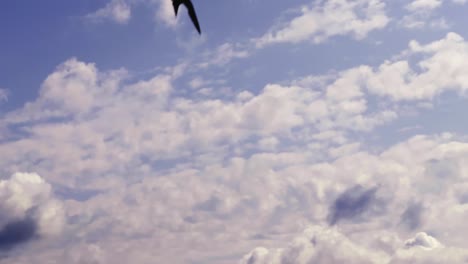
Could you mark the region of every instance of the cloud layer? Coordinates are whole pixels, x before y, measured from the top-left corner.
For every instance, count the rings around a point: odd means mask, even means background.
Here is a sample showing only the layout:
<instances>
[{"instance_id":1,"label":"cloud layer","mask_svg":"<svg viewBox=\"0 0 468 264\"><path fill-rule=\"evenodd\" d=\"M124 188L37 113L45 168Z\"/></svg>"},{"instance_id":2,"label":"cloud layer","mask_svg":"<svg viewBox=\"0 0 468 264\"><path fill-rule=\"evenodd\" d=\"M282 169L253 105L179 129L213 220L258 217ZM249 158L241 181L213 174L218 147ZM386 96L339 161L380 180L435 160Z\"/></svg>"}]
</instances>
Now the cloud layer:
<instances>
[{"instance_id":1,"label":"cloud layer","mask_svg":"<svg viewBox=\"0 0 468 264\"><path fill-rule=\"evenodd\" d=\"M260 38L256 40L256 46L261 47L275 43L296 43L304 41L311 41L317 43L322 42L333 36L346 35L350 35L357 39L361 39L367 36L368 32L384 28L389 21L385 11L385 2L378 0L362 0L356 1L336 0L330 1L320 1L312 6L305 6L301 8L299 15L286 23L272 30Z\"/></svg>"},{"instance_id":2,"label":"cloud layer","mask_svg":"<svg viewBox=\"0 0 468 264\"><path fill-rule=\"evenodd\" d=\"M296 238L285 248L270 250L260 247L255 249L244 257L240 262L242 264L274 264L295 263L299 264L316 263L354 263L358 264L371 263L379 264L386 263L398 264L411 263L465 263L468 259L468 250L461 248L456 248L444 247L436 239L425 233L419 233L413 238L409 239L403 243L395 238L385 234L380 234L374 238L375 248L364 247L357 241L352 240L335 228L325 228L318 226L313 226L306 229L302 235ZM395 244L399 246L395 248ZM394 248L390 251L389 248Z\"/></svg>"},{"instance_id":3,"label":"cloud layer","mask_svg":"<svg viewBox=\"0 0 468 264\"><path fill-rule=\"evenodd\" d=\"M290 19L273 27L249 44L227 42L172 67L160 68L142 77L126 69L102 70L94 63L71 58L58 65L45 79L35 100L0 116L0 175L13 175L0 181L0 255L2 263L156 263L305 263L462 263L467 261L466 221L468 197L467 166L468 142L465 135L452 133L397 134L408 128L407 119L438 109L437 99L456 94L463 101L468 84L468 43L460 34L449 32L439 39L425 42L413 40L401 52L373 64L359 64L342 69L307 74L281 81L272 81L247 89L210 73L232 67L231 62L249 59L258 55L258 48L280 43L293 46L309 42L316 44L337 36L349 36L358 40L387 27L391 21L384 0L334 0L318 2L299 9ZM149 4L159 20L171 25L174 16L169 1L113 1L91 15L93 19L109 19L125 25L132 17L132 8L138 4ZM443 1L418 1L408 3L407 12L424 9L431 11L439 8Z\"/></svg>"},{"instance_id":4,"label":"cloud layer","mask_svg":"<svg viewBox=\"0 0 468 264\"><path fill-rule=\"evenodd\" d=\"M0 180L0 210L1 214L0 221L0 251L10 250L18 246L35 238L45 238L59 234L62 230L65 221L63 207L61 203L53 197L51 186L44 181L40 176L34 173L15 173L9 180Z\"/></svg>"}]
</instances>

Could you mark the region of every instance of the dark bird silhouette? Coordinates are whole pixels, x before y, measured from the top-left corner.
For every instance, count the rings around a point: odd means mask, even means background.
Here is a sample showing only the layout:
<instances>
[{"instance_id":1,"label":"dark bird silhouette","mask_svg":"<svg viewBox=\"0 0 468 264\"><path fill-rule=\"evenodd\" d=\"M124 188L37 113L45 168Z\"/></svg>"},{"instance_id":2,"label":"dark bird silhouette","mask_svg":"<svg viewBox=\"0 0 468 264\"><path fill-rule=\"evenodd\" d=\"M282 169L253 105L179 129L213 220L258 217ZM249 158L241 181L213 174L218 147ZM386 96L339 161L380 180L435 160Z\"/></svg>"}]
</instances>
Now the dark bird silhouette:
<instances>
[{"instance_id":1,"label":"dark bird silhouette","mask_svg":"<svg viewBox=\"0 0 468 264\"><path fill-rule=\"evenodd\" d=\"M179 7L183 3L186 7L188 11L188 13L193 23L199 34L201 34L201 31L200 27L195 11L194 7L191 1L192 0L172 0L173 5L175 13L176 17L177 16Z\"/></svg>"}]
</instances>

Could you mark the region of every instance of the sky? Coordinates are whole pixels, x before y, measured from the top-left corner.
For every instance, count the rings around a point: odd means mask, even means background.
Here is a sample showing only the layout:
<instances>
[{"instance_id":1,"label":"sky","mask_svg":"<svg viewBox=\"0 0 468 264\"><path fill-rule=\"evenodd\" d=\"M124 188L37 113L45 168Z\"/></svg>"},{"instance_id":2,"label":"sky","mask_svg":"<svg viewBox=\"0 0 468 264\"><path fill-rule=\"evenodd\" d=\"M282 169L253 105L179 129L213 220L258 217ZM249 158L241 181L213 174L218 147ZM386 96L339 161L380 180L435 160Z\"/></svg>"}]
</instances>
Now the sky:
<instances>
[{"instance_id":1,"label":"sky","mask_svg":"<svg viewBox=\"0 0 468 264\"><path fill-rule=\"evenodd\" d=\"M301 0L279 1L250 0L222 1L193 0L203 34L198 35L183 6L175 18L170 0L127 0L33 1L17 0L0 2L0 264L44 263L97 264L106 263L271 264L352 263L361 264L468 263L468 126L466 121L468 86L467 0Z\"/></svg>"}]
</instances>

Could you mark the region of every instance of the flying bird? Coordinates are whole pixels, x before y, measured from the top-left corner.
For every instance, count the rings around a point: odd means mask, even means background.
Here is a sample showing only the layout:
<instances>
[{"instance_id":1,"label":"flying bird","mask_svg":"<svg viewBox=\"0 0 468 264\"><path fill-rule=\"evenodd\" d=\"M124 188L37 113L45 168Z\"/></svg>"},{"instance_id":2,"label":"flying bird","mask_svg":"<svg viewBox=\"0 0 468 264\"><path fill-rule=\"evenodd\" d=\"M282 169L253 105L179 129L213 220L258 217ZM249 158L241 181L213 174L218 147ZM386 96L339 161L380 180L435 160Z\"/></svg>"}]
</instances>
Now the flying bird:
<instances>
[{"instance_id":1,"label":"flying bird","mask_svg":"<svg viewBox=\"0 0 468 264\"><path fill-rule=\"evenodd\" d=\"M183 3L186 7L188 11L188 13L193 23L199 34L201 34L201 30L200 27L195 11L194 7L191 1L192 0L172 0L173 7L174 7L175 14L177 17L179 6Z\"/></svg>"}]
</instances>

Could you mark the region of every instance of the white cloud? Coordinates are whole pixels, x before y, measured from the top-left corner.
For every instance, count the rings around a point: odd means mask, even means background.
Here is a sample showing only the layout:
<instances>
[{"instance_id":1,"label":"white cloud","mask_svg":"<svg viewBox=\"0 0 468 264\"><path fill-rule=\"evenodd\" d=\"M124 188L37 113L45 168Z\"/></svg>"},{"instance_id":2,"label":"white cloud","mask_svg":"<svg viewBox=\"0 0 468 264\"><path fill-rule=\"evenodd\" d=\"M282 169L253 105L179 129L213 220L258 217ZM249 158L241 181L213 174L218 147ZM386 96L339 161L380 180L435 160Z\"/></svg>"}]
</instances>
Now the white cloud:
<instances>
[{"instance_id":1,"label":"white cloud","mask_svg":"<svg viewBox=\"0 0 468 264\"><path fill-rule=\"evenodd\" d=\"M9 100L8 99L8 90L5 89L1 89L0 87L0 102L5 101Z\"/></svg>"},{"instance_id":2,"label":"white cloud","mask_svg":"<svg viewBox=\"0 0 468 264\"><path fill-rule=\"evenodd\" d=\"M53 74L49 75L42 85L38 99L33 102L26 103L22 113L16 112L11 113L7 116L7 120L11 118L17 122L37 120L54 117L67 117L71 115L83 115L93 111L97 104L105 105L111 99L107 97L112 94L121 80L127 77L126 71L122 70L112 71L99 76L95 65L91 63L84 63L72 58L60 65Z\"/></svg>"},{"instance_id":3,"label":"white cloud","mask_svg":"<svg viewBox=\"0 0 468 264\"><path fill-rule=\"evenodd\" d=\"M125 70L99 72L93 64L70 59L61 65L44 81L37 100L26 104L23 109L7 113L4 120L9 124L16 124L32 136L19 141L7 143L3 163L15 164L11 169L34 169L42 159L43 173L56 166L61 168L52 175L71 174L77 171L88 170L103 172L115 167L115 163L141 162L142 155L155 161L164 157L171 159L184 157L194 149L201 153L211 152L221 144L239 147L257 137L261 148L266 147L264 138L288 139L297 142L333 141L337 138L320 137L323 132L335 131L345 136L347 130L356 131L367 131L396 117L396 113L386 110L369 112L361 85L361 68L344 72L327 87L293 86L270 84L254 95L242 92L224 101L216 98L203 100L184 98L174 93L173 81L178 78L178 70L173 73L162 73L149 80L123 84L122 80L129 76ZM60 177L61 182L74 180ZM303 131L296 135L292 130ZM66 148L67 154L62 153Z\"/></svg>"},{"instance_id":4,"label":"white cloud","mask_svg":"<svg viewBox=\"0 0 468 264\"><path fill-rule=\"evenodd\" d=\"M440 7L442 4L442 0L415 0L405 6L407 9L411 11L421 11L422 9L425 10L431 10Z\"/></svg>"},{"instance_id":5,"label":"white cloud","mask_svg":"<svg viewBox=\"0 0 468 264\"><path fill-rule=\"evenodd\" d=\"M31 234L26 234L25 240L30 239L36 235L43 236L58 235L62 230L65 223L63 207L62 203L54 198L50 184L46 183L43 178L34 173L14 173L10 179L0 180L0 210L1 214L0 221L0 237L1 235L0 252L7 243L15 244L21 242L12 237L9 238L11 242L3 236L3 232L12 227L16 223L27 223L23 221L32 221Z\"/></svg>"},{"instance_id":6,"label":"white cloud","mask_svg":"<svg viewBox=\"0 0 468 264\"><path fill-rule=\"evenodd\" d=\"M389 263L390 264L428 263L431 264L454 263L464 263L468 258L468 251L466 248L446 247L441 244L437 239L423 232L417 234L414 238L410 239L405 242L405 248L399 249L394 255Z\"/></svg>"},{"instance_id":7,"label":"white cloud","mask_svg":"<svg viewBox=\"0 0 468 264\"><path fill-rule=\"evenodd\" d=\"M48 262L52 259L60 263L104 262L109 263L154 263L155 255L164 262L181 263L192 261L222 263L227 255L240 255L259 245L263 247L246 258L247 264L252 255L259 264L281 256L293 262L321 259L340 262L345 257L357 263L382 259L399 263L412 258L407 252L420 252L423 261L428 251L451 250L456 259L464 254L457 246L466 247L466 200L467 142L451 135L417 136L378 152L367 140L370 134L360 133L364 139L359 143L350 134L370 131L397 118L400 104L380 106L380 100L430 100L448 89L463 87L465 41L453 32L444 39L424 45L412 41L409 50L396 61L383 62L380 67L360 66L325 76L309 76L284 84L270 83L256 91L245 91L217 98L201 98L184 97L184 71L191 65L183 64L162 71L147 80L133 81L125 70L102 72L93 64L71 59L62 64L44 81L37 99L6 115L1 121L20 132L19 137L1 142L0 167L1 171L36 171L50 182L65 184L71 188L98 189L98 193L85 199L67 199L63 203L72 226L64 238L69 242L36 255L30 252L8 259L10 263ZM267 250L283 246L290 236L311 223L316 226L284 250ZM437 85L433 90L418 85L424 92L397 88L413 83ZM422 231L427 231L406 243L423 247L403 247L406 239ZM423 70L411 70L410 58L417 54L416 64ZM208 83L201 76L191 84L195 87ZM45 211L54 213L54 207L44 202ZM432 248L436 243L427 234L446 246ZM17 209L21 202L15 201L11 207ZM371 95L376 102L375 106L369 103ZM43 219L56 219L44 213ZM28 198L31 203L44 200ZM329 255L337 250L343 254ZM411 79L404 79L409 71Z\"/></svg>"},{"instance_id":8,"label":"white cloud","mask_svg":"<svg viewBox=\"0 0 468 264\"><path fill-rule=\"evenodd\" d=\"M422 45L415 41L410 42L410 53L425 56L422 60L417 63L418 68L412 69L408 60L403 60L392 62L387 62L379 66L379 69L372 74L368 79L367 84L369 90L373 93L383 96L388 96L395 100L419 100L430 99L439 94L449 90L454 90L463 95L468 87L468 80L464 74L468 69L468 64L466 63L468 56L468 45L460 35L453 33L448 33L444 39L426 45Z\"/></svg>"},{"instance_id":9,"label":"white cloud","mask_svg":"<svg viewBox=\"0 0 468 264\"><path fill-rule=\"evenodd\" d=\"M216 48L214 51L206 52L204 54L204 61L199 66L203 68L210 66L221 66L225 65L234 59L241 58L245 58L250 55L248 50L240 44L224 43Z\"/></svg>"},{"instance_id":10,"label":"white cloud","mask_svg":"<svg viewBox=\"0 0 468 264\"><path fill-rule=\"evenodd\" d=\"M447 21L447 18L443 17L434 18L436 11L449 1L445 0L413 0L412 2L408 3L405 7L409 14L404 16L399 23L403 26L410 29L421 29L425 28L440 29L446 29L450 27L451 23ZM453 0L450 2L460 5L466 4L466 0Z\"/></svg>"},{"instance_id":11,"label":"white cloud","mask_svg":"<svg viewBox=\"0 0 468 264\"><path fill-rule=\"evenodd\" d=\"M385 263L385 255L384 253L368 249L352 241L336 229L332 228L326 228L319 226L312 226L305 230L303 234L295 239L289 246L283 249L278 249L271 251L265 248L257 248L245 256L240 262L240 264L276 264L287 263L296 264L319 263L327 263L331 264L346 263L364 264L377 263Z\"/></svg>"},{"instance_id":12,"label":"white cloud","mask_svg":"<svg viewBox=\"0 0 468 264\"><path fill-rule=\"evenodd\" d=\"M449 2L446 0L413 0L413 1L405 6L409 11L416 12L431 11L438 8L442 6L444 2ZM452 0L451 2L462 5L466 3L468 1L464 0Z\"/></svg>"},{"instance_id":13,"label":"white cloud","mask_svg":"<svg viewBox=\"0 0 468 264\"><path fill-rule=\"evenodd\" d=\"M435 239L436 238L430 236L425 233L422 232L417 234L414 238L406 240L405 243L405 247L409 248L416 247L420 247L428 249L432 249L436 248L441 247L441 246L440 242Z\"/></svg>"},{"instance_id":14,"label":"white cloud","mask_svg":"<svg viewBox=\"0 0 468 264\"><path fill-rule=\"evenodd\" d=\"M44 81L38 100L26 104L23 109L7 113L4 120L8 124L17 124L31 137L5 144L1 161L6 171L33 170L40 161L41 173L46 173L52 177L84 170L103 172L111 169L126 170L112 164L142 163L141 157L150 157L154 162L164 157L171 159L183 158L196 148L199 153L210 153L220 145L234 147L238 154L258 149L288 150L287 146L276 143L284 140L317 148L330 148L330 144L347 144L347 132L370 131L377 126L388 123L398 117L400 109L396 105L388 109L388 105L368 107L367 95L376 95L384 100L388 97L396 101L405 100L429 100L447 90L455 89L464 93L465 52L467 43L458 35L452 32L442 40L424 45L412 41L408 52L397 61L384 63L375 69L369 66L360 66L323 78L315 77L318 81L311 81L313 75L289 85L269 84L256 94L241 92L227 99L192 99L181 97L174 92L173 81L178 78L186 67L182 65L160 74L149 80L134 83L121 81L129 77L125 70L101 72L92 63L85 63L72 59L62 64ZM412 55L425 55L417 62L422 71L412 70L409 61ZM344 149L338 148L328 154L335 157L341 156ZM60 177L60 181L75 181ZM257 142L249 142L258 136ZM37 122L32 125L25 127L30 122ZM212 81L210 85L220 85ZM56 169L50 174L51 167Z\"/></svg>"},{"instance_id":15,"label":"white cloud","mask_svg":"<svg viewBox=\"0 0 468 264\"><path fill-rule=\"evenodd\" d=\"M131 7L128 1L122 0L111 0L106 6L88 15L87 14L87 18L93 20L102 20L109 19L117 23L124 24L128 23L131 17Z\"/></svg>"},{"instance_id":16,"label":"white cloud","mask_svg":"<svg viewBox=\"0 0 468 264\"><path fill-rule=\"evenodd\" d=\"M331 1L322 1L311 7L306 6L301 8L299 16L295 17L283 25L277 27L255 41L257 47L261 47L275 43L296 43L304 41L311 41L317 43L322 42L333 36L342 35L351 35L357 39L361 39L367 36L369 32L384 28L390 20L385 13L385 3L379 0L361 0L357 1L339 0L333 0Z\"/></svg>"},{"instance_id":17,"label":"white cloud","mask_svg":"<svg viewBox=\"0 0 468 264\"><path fill-rule=\"evenodd\" d=\"M335 228L326 228L318 226L311 226L306 230L285 248L271 250L261 247L255 249L243 257L239 264L276 264L287 263L296 264L319 263L356 263L389 264L422 263L440 264L447 263L465 263L468 256L468 250L460 248L443 247L436 239L422 232L417 234L416 237L408 240L403 244L399 241L393 241L384 236L374 238L380 247L372 248L361 246L358 240L353 240ZM396 243L401 244L396 250L386 251L384 249L392 246Z\"/></svg>"},{"instance_id":18,"label":"white cloud","mask_svg":"<svg viewBox=\"0 0 468 264\"><path fill-rule=\"evenodd\" d=\"M157 23L161 22L165 25L170 27L174 27L177 21L174 12L171 1L159 0L109 0L107 4L103 7L92 13L87 15L86 18L91 20L98 21L108 19L114 22L121 24L126 24L131 19L132 15L132 9L137 5L145 5L145 8L151 9L154 13L154 18Z\"/></svg>"},{"instance_id":19,"label":"white cloud","mask_svg":"<svg viewBox=\"0 0 468 264\"><path fill-rule=\"evenodd\" d=\"M155 16L157 20L162 22L168 26L173 27L176 25L176 18L174 14L174 10L172 4L172 2L163 0L151 0L148 2L155 4L156 4L155 15Z\"/></svg>"},{"instance_id":20,"label":"white cloud","mask_svg":"<svg viewBox=\"0 0 468 264\"><path fill-rule=\"evenodd\" d=\"M248 238L258 234L270 235L297 232L297 227L310 222L317 223L317 247L314 254L299 254L303 259L327 257L340 261L340 257L348 257L357 261L373 259L367 255L384 256L387 248L393 248L393 240L378 239L371 235L377 231L379 236L386 232L398 237L405 229L399 229L400 218L412 200L416 199L427 202L429 214L414 225L419 229L431 230L439 234L448 228L444 225L439 227L440 216L450 214L459 203L450 197L465 193L462 188L452 192L453 186L459 186L463 182L468 148L466 143L456 141L448 135L438 137L416 137L377 154L368 153L355 149L332 162L316 162L316 153L303 146L297 146L297 152L256 153L249 158L231 157L225 162L197 162L197 156L191 164L163 172L143 170L144 164L134 164L135 168L123 169L121 178L117 175L86 179L95 188L111 190L85 201L70 201L66 203L68 215L76 224L74 241L87 241L98 235L100 240L88 246L71 244L66 247L67 256L77 263L82 260L77 252L90 252L87 258L118 263L127 263L133 260L142 263L151 263L154 251L162 259L183 263L188 259L204 259L208 256L222 256L228 250L238 252L246 247L254 247L257 242ZM383 211L378 212L365 205L357 208L349 219L345 213L332 233L325 227L331 204L356 182L364 186L380 185L369 204L380 205ZM311 247L304 238L292 246L290 257L294 261L295 252ZM461 230L465 227L464 217L451 217L443 220ZM464 238L464 234L450 231L452 238L442 237L449 244ZM330 256L320 253L339 248L344 254ZM367 249L372 243L380 244L382 253ZM127 182L132 176L141 179L133 183ZM230 243L234 239L239 242L237 246ZM197 248L187 253L186 248ZM351 237L348 232L359 235ZM126 150L133 145L127 143ZM344 238L333 241L333 237ZM64 142L62 152L66 150ZM435 158L441 162L434 163Z\"/></svg>"}]
</instances>

